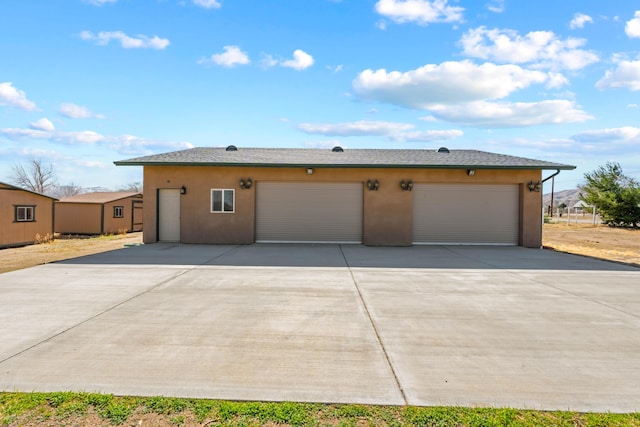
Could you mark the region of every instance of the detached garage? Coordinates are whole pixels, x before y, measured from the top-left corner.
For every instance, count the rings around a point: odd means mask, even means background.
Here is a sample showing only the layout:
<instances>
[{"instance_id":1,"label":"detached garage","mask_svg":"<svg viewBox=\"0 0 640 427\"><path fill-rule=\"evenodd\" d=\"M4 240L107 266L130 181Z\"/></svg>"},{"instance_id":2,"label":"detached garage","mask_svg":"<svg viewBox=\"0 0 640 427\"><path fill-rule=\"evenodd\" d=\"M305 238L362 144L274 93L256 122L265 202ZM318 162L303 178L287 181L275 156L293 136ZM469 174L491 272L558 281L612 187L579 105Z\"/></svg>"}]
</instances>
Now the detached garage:
<instances>
[{"instance_id":1,"label":"detached garage","mask_svg":"<svg viewBox=\"0 0 640 427\"><path fill-rule=\"evenodd\" d=\"M258 242L356 243L385 246L408 246L414 244L475 244L541 246L542 224L542 183L551 176L575 166L472 150L344 150L337 146L333 150L306 149L228 148L197 148L119 161L115 165L143 166L146 207L144 211L144 243L168 241L186 243L247 244Z\"/></svg>"}]
</instances>

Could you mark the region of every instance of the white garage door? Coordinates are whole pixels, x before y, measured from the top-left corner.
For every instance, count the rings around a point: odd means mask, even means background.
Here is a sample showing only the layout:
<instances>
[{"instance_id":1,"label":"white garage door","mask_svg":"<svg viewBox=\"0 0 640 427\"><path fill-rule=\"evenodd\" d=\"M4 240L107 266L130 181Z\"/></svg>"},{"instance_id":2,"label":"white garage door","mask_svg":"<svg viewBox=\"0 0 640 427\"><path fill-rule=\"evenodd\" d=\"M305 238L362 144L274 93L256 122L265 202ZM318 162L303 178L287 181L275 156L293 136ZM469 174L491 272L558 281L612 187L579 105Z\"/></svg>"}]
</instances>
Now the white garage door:
<instances>
[{"instance_id":1,"label":"white garage door","mask_svg":"<svg viewBox=\"0 0 640 427\"><path fill-rule=\"evenodd\" d=\"M261 182L256 185L256 242L319 242L360 243L362 239L363 191L362 183L277 183Z\"/></svg>"},{"instance_id":2,"label":"white garage door","mask_svg":"<svg viewBox=\"0 0 640 427\"><path fill-rule=\"evenodd\" d=\"M445 184L416 184L414 188L413 219L413 240L415 244L441 243L464 244L494 244L517 245L519 241L519 187L515 185L467 185Z\"/></svg>"}]
</instances>

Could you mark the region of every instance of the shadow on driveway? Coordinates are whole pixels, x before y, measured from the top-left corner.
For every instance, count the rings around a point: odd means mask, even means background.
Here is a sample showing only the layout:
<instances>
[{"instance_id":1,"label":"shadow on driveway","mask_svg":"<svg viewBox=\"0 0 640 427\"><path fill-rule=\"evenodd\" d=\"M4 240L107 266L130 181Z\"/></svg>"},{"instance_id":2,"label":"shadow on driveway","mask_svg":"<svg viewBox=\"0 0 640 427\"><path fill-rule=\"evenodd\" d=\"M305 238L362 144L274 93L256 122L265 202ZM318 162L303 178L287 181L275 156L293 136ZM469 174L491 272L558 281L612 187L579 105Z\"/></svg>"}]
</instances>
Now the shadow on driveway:
<instances>
[{"instance_id":1,"label":"shadow on driveway","mask_svg":"<svg viewBox=\"0 0 640 427\"><path fill-rule=\"evenodd\" d=\"M318 244L264 244L242 245L202 245L157 243L149 245L126 247L118 250L62 261L58 264L127 265L155 265L198 266L203 265L255 267L339 267L437 269L496 269L519 270L639 271L635 267L592 258L547 250L518 247L486 246L452 246L372 247L360 245Z\"/></svg>"}]
</instances>

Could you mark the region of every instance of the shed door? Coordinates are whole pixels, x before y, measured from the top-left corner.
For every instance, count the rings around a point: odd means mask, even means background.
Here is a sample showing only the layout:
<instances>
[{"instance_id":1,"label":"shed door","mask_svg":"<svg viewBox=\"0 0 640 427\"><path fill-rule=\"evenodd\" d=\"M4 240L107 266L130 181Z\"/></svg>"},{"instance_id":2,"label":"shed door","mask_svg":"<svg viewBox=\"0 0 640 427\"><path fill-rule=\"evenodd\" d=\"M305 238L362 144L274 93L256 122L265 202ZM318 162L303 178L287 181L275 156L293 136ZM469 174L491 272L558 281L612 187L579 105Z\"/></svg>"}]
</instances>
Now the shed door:
<instances>
[{"instance_id":1,"label":"shed door","mask_svg":"<svg viewBox=\"0 0 640 427\"><path fill-rule=\"evenodd\" d=\"M415 244L425 243L480 244L494 244L517 245L519 241L519 185L479 185L441 184L415 184L413 191L414 195L413 210L413 240Z\"/></svg>"},{"instance_id":2,"label":"shed door","mask_svg":"<svg viewBox=\"0 0 640 427\"><path fill-rule=\"evenodd\" d=\"M256 185L256 242L317 242L362 243L363 188L362 183L281 183L261 182Z\"/></svg>"},{"instance_id":3,"label":"shed door","mask_svg":"<svg viewBox=\"0 0 640 427\"><path fill-rule=\"evenodd\" d=\"M132 221L131 228L132 232L142 231L143 227L143 200L139 199L132 199Z\"/></svg>"},{"instance_id":4,"label":"shed door","mask_svg":"<svg viewBox=\"0 0 640 427\"><path fill-rule=\"evenodd\" d=\"M165 242L180 242L180 189L158 189L158 241Z\"/></svg>"}]
</instances>

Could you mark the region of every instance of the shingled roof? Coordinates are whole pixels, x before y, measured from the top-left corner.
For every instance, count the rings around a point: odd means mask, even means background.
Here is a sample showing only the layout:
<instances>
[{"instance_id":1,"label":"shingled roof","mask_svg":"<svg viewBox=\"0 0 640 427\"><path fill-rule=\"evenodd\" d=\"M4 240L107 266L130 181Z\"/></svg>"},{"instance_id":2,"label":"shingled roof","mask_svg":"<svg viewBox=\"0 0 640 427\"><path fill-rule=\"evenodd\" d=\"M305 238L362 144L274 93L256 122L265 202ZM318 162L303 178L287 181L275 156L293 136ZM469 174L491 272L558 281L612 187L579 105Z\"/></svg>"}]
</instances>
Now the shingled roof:
<instances>
[{"instance_id":1,"label":"shingled roof","mask_svg":"<svg viewBox=\"0 0 640 427\"><path fill-rule=\"evenodd\" d=\"M126 192L97 192L85 193L63 198L58 201L62 203L77 203L100 204L111 202L127 198L129 197L141 195L141 193L139 192L124 191Z\"/></svg>"},{"instance_id":2,"label":"shingled roof","mask_svg":"<svg viewBox=\"0 0 640 427\"><path fill-rule=\"evenodd\" d=\"M144 166L167 165L192 166L245 166L268 167L293 167L388 168L448 168L507 169L568 170L575 169L575 166L474 150L445 150L373 149L333 149L261 148L230 148L220 147L201 147L113 162L119 166Z\"/></svg>"}]
</instances>

